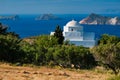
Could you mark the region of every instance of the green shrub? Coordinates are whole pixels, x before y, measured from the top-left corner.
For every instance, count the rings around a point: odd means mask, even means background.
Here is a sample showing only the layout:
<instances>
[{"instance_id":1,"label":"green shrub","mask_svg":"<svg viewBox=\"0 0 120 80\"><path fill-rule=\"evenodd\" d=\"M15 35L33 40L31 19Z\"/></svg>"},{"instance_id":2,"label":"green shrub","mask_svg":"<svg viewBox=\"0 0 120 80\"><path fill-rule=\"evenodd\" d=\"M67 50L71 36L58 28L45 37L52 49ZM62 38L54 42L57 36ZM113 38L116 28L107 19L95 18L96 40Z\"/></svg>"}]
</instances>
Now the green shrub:
<instances>
[{"instance_id":1,"label":"green shrub","mask_svg":"<svg viewBox=\"0 0 120 80\"><path fill-rule=\"evenodd\" d=\"M97 62L98 60L100 64L101 63L105 68L110 68L114 73L115 74L117 75L119 73L120 67L120 38L115 36L105 35L103 35L101 39L99 41L99 45L94 47L94 48L91 49L91 52L94 53L94 57L95 55Z\"/></svg>"},{"instance_id":2,"label":"green shrub","mask_svg":"<svg viewBox=\"0 0 120 80\"><path fill-rule=\"evenodd\" d=\"M114 76L107 79L109 80L120 80L120 75L116 76Z\"/></svg>"}]
</instances>

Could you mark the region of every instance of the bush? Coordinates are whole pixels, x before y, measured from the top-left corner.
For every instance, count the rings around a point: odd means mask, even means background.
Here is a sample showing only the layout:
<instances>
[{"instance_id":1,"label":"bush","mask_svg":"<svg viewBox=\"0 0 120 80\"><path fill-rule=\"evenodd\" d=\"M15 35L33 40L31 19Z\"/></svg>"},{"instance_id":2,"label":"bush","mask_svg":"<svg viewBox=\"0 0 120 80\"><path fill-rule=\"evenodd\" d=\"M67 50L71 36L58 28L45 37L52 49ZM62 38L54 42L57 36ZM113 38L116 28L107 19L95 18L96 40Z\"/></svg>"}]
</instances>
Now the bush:
<instances>
[{"instance_id":1,"label":"bush","mask_svg":"<svg viewBox=\"0 0 120 80\"><path fill-rule=\"evenodd\" d=\"M29 43L30 42L27 42L23 40L22 40L20 44L21 47L20 47L23 52L24 56L23 54L23 60L22 58L21 62L26 63L34 63L35 61L35 55L36 51L34 45Z\"/></svg>"},{"instance_id":2,"label":"bush","mask_svg":"<svg viewBox=\"0 0 120 80\"><path fill-rule=\"evenodd\" d=\"M9 34L5 35L0 35L0 60L3 61L12 62L16 62L21 61L23 55L21 50L20 47L19 43L22 41L17 37L13 35Z\"/></svg>"},{"instance_id":3,"label":"bush","mask_svg":"<svg viewBox=\"0 0 120 80\"><path fill-rule=\"evenodd\" d=\"M96 60L100 62L104 67L109 68L114 72L114 74L118 75L117 74L119 73L120 67L120 39L118 37L114 36L111 36L105 35L98 41L100 41L99 45L94 47L94 48L91 49L91 52L93 52L96 58Z\"/></svg>"},{"instance_id":4,"label":"bush","mask_svg":"<svg viewBox=\"0 0 120 80\"><path fill-rule=\"evenodd\" d=\"M17 62L22 64L26 63L28 64L43 65L58 66L67 67L71 67L71 65L73 65L77 68L90 68L94 66L95 66L95 61L93 55L90 53L89 48L87 48L79 46L69 45L69 41L63 42L64 41L64 37L63 36L62 31L59 26L57 26L55 32L54 36L44 35L39 36L31 38L23 39L23 40L18 37L20 36L13 32L7 32L7 27L4 27L0 22L0 59L1 61L5 61L10 62L17 63ZM15 64L18 65L20 64Z\"/></svg>"},{"instance_id":5,"label":"bush","mask_svg":"<svg viewBox=\"0 0 120 80\"><path fill-rule=\"evenodd\" d=\"M109 80L120 80L120 75L116 76L114 76L108 79Z\"/></svg>"}]
</instances>

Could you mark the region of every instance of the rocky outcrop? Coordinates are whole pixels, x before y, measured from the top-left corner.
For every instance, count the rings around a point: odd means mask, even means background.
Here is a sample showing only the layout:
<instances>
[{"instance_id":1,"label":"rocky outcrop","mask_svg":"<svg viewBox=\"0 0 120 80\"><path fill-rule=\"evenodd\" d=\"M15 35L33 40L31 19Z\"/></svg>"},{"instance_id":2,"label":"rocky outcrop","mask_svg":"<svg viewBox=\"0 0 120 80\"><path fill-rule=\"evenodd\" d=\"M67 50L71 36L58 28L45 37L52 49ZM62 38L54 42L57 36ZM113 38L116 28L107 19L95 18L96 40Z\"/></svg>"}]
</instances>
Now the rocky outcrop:
<instances>
[{"instance_id":1,"label":"rocky outcrop","mask_svg":"<svg viewBox=\"0 0 120 80\"><path fill-rule=\"evenodd\" d=\"M120 25L120 18L118 17L113 17L115 18L103 16L96 14L93 13L91 14L87 17L81 20L79 23L82 24L97 25Z\"/></svg>"},{"instance_id":2,"label":"rocky outcrop","mask_svg":"<svg viewBox=\"0 0 120 80\"><path fill-rule=\"evenodd\" d=\"M58 20L62 19L52 14L44 14L42 15L41 15L35 18L35 20Z\"/></svg>"},{"instance_id":3,"label":"rocky outcrop","mask_svg":"<svg viewBox=\"0 0 120 80\"><path fill-rule=\"evenodd\" d=\"M18 15L14 15L12 16L0 16L0 20L18 20L19 18L19 16Z\"/></svg>"}]
</instances>

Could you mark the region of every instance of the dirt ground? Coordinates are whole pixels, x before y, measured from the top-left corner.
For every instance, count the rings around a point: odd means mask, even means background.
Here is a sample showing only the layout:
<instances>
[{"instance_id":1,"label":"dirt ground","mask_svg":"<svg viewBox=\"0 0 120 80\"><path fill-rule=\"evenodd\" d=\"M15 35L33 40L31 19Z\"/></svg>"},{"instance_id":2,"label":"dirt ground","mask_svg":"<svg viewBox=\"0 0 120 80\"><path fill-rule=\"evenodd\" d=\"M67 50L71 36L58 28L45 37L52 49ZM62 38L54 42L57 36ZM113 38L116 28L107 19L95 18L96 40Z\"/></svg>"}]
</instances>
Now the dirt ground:
<instances>
[{"instance_id":1,"label":"dirt ground","mask_svg":"<svg viewBox=\"0 0 120 80\"><path fill-rule=\"evenodd\" d=\"M62 69L58 69L54 68L53 70L53 68L41 67L37 68L39 67L35 68L37 67L24 67L12 66L4 64L0 64L0 80L106 80L109 76L110 78L110 74L103 73L99 73L91 70L87 71L89 70L78 70L80 71L74 70Z\"/></svg>"}]
</instances>

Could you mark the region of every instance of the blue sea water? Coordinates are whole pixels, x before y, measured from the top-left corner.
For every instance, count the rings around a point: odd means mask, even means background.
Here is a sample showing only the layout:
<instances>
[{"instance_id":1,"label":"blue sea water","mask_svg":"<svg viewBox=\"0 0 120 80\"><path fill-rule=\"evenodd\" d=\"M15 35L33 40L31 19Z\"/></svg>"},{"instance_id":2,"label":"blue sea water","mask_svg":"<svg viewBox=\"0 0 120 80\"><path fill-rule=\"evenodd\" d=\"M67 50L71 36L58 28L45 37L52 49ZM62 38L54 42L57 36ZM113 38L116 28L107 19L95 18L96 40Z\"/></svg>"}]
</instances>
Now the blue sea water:
<instances>
[{"instance_id":1,"label":"blue sea water","mask_svg":"<svg viewBox=\"0 0 120 80\"><path fill-rule=\"evenodd\" d=\"M35 20L36 17L40 15L19 15L19 19L17 20L0 20L1 23L8 26L9 27L8 30L11 31L15 32L20 35L21 39L22 38L33 36L36 36L46 34L50 34L50 32L55 30L56 26L59 25L63 30L63 26L66 25L67 22L73 19L77 21L79 21L89 15L86 14L57 14L55 15L63 19L59 20ZM101 35L107 33L105 34L115 35L119 37L120 37L120 25L81 25L84 27L84 31L91 32L95 32L96 36L96 38L99 38ZM120 15L106 15L109 16L113 17L117 16L120 16Z\"/></svg>"}]
</instances>

